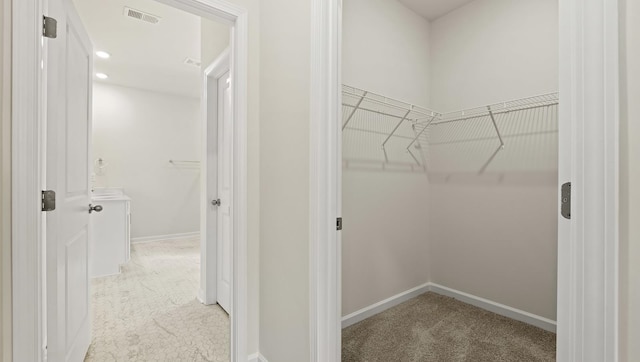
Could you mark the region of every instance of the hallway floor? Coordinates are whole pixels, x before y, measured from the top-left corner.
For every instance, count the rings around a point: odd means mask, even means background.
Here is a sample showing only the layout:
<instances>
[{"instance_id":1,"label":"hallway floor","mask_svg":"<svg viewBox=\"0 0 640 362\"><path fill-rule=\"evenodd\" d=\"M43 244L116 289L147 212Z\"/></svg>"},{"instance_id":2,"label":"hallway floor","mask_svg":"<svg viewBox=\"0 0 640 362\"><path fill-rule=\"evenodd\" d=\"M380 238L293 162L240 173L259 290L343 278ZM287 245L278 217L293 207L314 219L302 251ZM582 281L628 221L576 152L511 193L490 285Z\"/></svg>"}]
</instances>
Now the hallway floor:
<instances>
[{"instance_id":1,"label":"hallway floor","mask_svg":"<svg viewBox=\"0 0 640 362\"><path fill-rule=\"evenodd\" d=\"M171 240L136 244L132 244L131 261L124 266L121 275L92 279L92 343L84 361L204 361L229 362L229 316L217 305L204 306L195 298L199 287L200 253L198 240Z\"/></svg>"}]
</instances>

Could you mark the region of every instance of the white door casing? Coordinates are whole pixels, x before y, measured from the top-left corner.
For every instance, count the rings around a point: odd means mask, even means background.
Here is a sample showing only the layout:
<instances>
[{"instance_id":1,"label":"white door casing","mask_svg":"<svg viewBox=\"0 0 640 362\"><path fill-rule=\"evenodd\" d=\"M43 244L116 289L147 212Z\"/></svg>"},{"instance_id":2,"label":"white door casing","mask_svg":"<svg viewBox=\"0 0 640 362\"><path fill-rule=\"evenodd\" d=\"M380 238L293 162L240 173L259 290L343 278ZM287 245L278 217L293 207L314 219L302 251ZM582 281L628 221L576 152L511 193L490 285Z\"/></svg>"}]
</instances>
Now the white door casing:
<instances>
[{"instance_id":1,"label":"white door casing","mask_svg":"<svg viewBox=\"0 0 640 362\"><path fill-rule=\"evenodd\" d=\"M231 98L231 79L228 71L217 80L218 90L218 115L217 119L218 137L217 147L218 151L217 196L219 203L217 210L217 236L216 240L217 248L217 303L229 313L231 304L232 266L232 242L233 238L232 221L232 204L233 186L232 171L233 161L232 157L233 147L232 128L233 124Z\"/></svg>"},{"instance_id":2,"label":"white door casing","mask_svg":"<svg viewBox=\"0 0 640 362\"><path fill-rule=\"evenodd\" d=\"M92 62L92 44L70 0L49 0L49 14L57 20L57 39L46 39L47 56L45 61L46 73L46 111L47 123L46 166L46 188L56 192L56 210L46 213L46 234L47 352L50 361L82 361L90 344L89 254L90 220L89 206L90 202L90 165Z\"/></svg>"},{"instance_id":3,"label":"white door casing","mask_svg":"<svg viewBox=\"0 0 640 362\"><path fill-rule=\"evenodd\" d=\"M618 360L618 177L619 124L618 21L618 0L559 0L560 40L559 183L571 182L571 221L559 216L558 235L558 262L557 361L597 362Z\"/></svg>"}]
</instances>

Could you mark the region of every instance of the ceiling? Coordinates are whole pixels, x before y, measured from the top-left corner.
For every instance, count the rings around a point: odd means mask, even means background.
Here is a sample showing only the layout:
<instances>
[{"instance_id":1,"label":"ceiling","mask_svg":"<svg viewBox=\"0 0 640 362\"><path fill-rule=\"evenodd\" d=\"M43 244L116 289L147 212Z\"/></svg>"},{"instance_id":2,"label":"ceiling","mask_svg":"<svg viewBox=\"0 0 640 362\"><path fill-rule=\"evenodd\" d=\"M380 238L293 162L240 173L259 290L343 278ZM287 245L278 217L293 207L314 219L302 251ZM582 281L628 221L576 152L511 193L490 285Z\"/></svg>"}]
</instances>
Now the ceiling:
<instances>
[{"instance_id":1,"label":"ceiling","mask_svg":"<svg viewBox=\"0 0 640 362\"><path fill-rule=\"evenodd\" d=\"M158 3L152 0L74 0L75 5L94 45L94 51L102 50L112 54L108 60L94 56L94 71L107 74L109 78L105 80L94 79L97 81L193 97L200 97L200 67L185 64L184 60L188 57L200 61L201 17ZM125 6L157 16L161 18L157 25L123 16Z\"/></svg>"},{"instance_id":2,"label":"ceiling","mask_svg":"<svg viewBox=\"0 0 640 362\"><path fill-rule=\"evenodd\" d=\"M430 21L434 20L456 9L475 0L399 0L401 3Z\"/></svg>"}]
</instances>

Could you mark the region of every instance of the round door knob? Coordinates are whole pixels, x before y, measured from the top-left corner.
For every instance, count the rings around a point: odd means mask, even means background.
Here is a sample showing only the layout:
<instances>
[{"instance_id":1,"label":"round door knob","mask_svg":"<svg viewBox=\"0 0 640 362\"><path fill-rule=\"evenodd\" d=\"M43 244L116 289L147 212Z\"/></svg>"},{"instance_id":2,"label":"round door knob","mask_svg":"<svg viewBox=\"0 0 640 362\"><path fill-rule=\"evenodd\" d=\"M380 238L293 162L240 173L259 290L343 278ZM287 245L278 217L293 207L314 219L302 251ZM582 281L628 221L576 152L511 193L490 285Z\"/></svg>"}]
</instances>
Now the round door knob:
<instances>
[{"instance_id":1,"label":"round door knob","mask_svg":"<svg viewBox=\"0 0 640 362\"><path fill-rule=\"evenodd\" d=\"M95 205L89 204L89 213L92 213L93 211L97 212L101 212L103 209L104 208L100 205Z\"/></svg>"}]
</instances>

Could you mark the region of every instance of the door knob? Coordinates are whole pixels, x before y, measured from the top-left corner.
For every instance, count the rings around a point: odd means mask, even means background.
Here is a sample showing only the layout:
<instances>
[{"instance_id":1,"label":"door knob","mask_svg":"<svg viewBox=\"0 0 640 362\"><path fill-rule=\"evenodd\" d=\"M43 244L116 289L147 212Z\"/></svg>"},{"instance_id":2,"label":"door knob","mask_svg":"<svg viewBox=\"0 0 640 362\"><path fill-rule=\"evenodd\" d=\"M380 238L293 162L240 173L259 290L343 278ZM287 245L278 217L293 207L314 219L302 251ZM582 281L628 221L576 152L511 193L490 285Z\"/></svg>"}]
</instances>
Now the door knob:
<instances>
[{"instance_id":1,"label":"door knob","mask_svg":"<svg viewBox=\"0 0 640 362\"><path fill-rule=\"evenodd\" d=\"M95 205L89 204L89 213L92 213L93 211L97 212L101 212L103 209L104 208L100 205Z\"/></svg>"},{"instance_id":2,"label":"door knob","mask_svg":"<svg viewBox=\"0 0 640 362\"><path fill-rule=\"evenodd\" d=\"M214 206L221 206L221 200L219 199L215 199L213 200L212 200L211 204Z\"/></svg>"}]
</instances>

